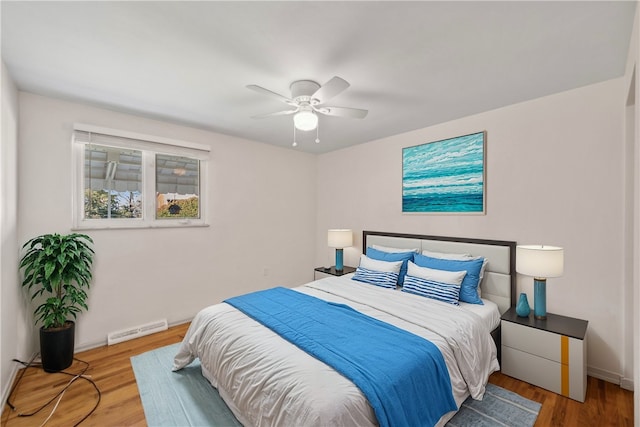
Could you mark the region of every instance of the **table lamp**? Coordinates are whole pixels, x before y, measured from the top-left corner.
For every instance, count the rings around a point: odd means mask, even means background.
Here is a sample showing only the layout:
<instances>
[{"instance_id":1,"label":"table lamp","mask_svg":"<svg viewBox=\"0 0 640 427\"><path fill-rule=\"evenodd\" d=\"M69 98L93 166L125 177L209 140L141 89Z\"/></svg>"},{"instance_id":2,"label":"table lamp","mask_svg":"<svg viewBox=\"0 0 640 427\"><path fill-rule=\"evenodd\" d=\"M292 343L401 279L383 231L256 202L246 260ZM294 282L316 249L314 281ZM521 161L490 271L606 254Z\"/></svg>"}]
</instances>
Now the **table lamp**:
<instances>
[{"instance_id":1,"label":"table lamp","mask_svg":"<svg viewBox=\"0 0 640 427\"><path fill-rule=\"evenodd\" d=\"M348 229L329 229L328 232L328 246L336 249L335 251L336 261L335 265L336 271L342 271L344 267L343 264L343 248L347 247L352 246L353 243L352 230Z\"/></svg>"},{"instance_id":2,"label":"table lamp","mask_svg":"<svg viewBox=\"0 0 640 427\"><path fill-rule=\"evenodd\" d=\"M534 277L534 315L536 319L542 320L546 319L546 279L550 277L558 277L563 275L563 248L554 246L538 245L518 245L516 248L516 271L521 274Z\"/></svg>"}]
</instances>

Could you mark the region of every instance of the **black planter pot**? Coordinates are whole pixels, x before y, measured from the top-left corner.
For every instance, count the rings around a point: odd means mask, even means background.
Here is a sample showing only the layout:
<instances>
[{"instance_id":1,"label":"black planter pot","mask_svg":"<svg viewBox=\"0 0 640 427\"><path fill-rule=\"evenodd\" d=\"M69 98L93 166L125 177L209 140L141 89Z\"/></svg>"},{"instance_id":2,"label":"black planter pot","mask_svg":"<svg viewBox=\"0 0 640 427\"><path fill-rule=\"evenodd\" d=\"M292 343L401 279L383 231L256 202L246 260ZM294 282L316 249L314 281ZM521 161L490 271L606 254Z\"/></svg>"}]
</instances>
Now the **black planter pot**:
<instances>
[{"instance_id":1,"label":"black planter pot","mask_svg":"<svg viewBox=\"0 0 640 427\"><path fill-rule=\"evenodd\" d=\"M44 371L52 373L60 371L69 367L73 363L74 347L75 325L74 321L67 321L62 328L50 328L48 329L40 328L40 350L42 363Z\"/></svg>"}]
</instances>

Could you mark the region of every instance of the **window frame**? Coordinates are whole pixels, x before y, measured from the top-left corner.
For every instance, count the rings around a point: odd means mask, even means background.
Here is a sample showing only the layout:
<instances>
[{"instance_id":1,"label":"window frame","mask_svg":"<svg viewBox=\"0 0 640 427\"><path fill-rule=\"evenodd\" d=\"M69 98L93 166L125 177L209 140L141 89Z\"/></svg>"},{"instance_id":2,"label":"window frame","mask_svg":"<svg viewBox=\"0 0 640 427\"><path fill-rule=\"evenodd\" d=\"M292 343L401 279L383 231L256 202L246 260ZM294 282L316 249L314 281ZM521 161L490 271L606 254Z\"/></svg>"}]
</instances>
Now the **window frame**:
<instances>
[{"instance_id":1,"label":"window frame","mask_svg":"<svg viewBox=\"0 0 640 427\"><path fill-rule=\"evenodd\" d=\"M210 147L202 144L188 142L83 124L74 124L72 136L72 154L75 171L73 175L72 218L74 230L101 229L160 228L204 227L208 226L207 205L207 196L208 170ZM142 179L141 185L142 203L142 218L117 218L85 219L84 193L85 181L84 173L85 153L85 147L91 143L76 136L80 133L97 134L114 140L111 144L107 142L92 142L96 145L117 148L132 149L142 152L142 163L141 167ZM199 160L199 189L198 202L200 214L200 218L156 218L156 154L187 157ZM123 139L127 140L125 144L117 139Z\"/></svg>"}]
</instances>

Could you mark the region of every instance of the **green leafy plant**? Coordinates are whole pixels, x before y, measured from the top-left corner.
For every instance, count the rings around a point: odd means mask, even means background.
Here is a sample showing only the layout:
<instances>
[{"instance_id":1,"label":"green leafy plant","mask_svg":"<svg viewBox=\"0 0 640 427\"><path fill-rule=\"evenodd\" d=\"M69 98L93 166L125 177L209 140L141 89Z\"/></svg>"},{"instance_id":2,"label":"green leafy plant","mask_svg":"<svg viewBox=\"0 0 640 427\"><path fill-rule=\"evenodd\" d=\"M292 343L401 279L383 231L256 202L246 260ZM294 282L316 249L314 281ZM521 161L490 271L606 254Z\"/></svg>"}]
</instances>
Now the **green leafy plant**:
<instances>
[{"instance_id":1,"label":"green leafy plant","mask_svg":"<svg viewBox=\"0 0 640 427\"><path fill-rule=\"evenodd\" d=\"M22 286L27 288L31 295L32 300L42 295L47 299L35 309L36 322L41 320L44 328L61 328L70 317L76 318L77 314L83 310L89 310L86 301L88 297L85 289L89 289L92 276L91 269L93 261L94 252L91 246L94 242L88 235L74 233L66 235L52 234L47 234L35 237L26 242L22 248L26 251L21 259L19 268L24 270L24 278Z\"/></svg>"}]
</instances>

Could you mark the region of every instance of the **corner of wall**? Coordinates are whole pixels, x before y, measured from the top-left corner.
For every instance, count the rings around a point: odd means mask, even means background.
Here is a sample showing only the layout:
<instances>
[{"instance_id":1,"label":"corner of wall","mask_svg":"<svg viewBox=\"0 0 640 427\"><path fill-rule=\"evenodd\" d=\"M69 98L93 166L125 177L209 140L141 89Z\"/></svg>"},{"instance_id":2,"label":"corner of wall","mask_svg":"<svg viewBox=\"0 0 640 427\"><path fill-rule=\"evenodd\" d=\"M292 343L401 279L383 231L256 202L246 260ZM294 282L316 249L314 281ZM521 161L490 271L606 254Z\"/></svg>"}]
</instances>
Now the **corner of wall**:
<instances>
[{"instance_id":1,"label":"corner of wall","mask_svg":"<svg viewBox=\"0 0 640 427\"><path fill-rule=\"evenodd\" d=\"M19 340L17 331L21 303L20 298L17 269L18 264L17 219L17 156L18 134L18 93L17 88L4 63L2 61L0 75L2 98L1 112L0 175L0 196L3 202L0 208L0 275L0 354L2 358L0 362L0 384L2 384L2 398L4 403L17 370L17 366L10 360L17 355Z\"/></svg>"}]
</instances>

